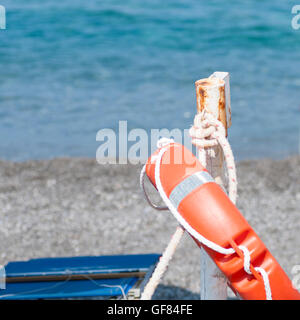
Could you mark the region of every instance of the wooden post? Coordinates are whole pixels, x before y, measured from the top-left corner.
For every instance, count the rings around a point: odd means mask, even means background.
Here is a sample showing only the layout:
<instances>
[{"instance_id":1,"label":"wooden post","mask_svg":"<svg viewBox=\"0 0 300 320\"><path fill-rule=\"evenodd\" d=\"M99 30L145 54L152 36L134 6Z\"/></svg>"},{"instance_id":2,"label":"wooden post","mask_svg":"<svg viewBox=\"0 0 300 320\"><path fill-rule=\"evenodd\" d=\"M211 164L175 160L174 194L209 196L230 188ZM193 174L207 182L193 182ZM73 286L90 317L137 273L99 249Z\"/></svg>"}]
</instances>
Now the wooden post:
<instances>
[{"instance_id":1,"label":"wooden post","mask_svg":"<svg viewBox=\"0 0 300 320\"><path fill-rule=\"evenodd\" d=\"M229 73L225 72L216 72L209 77L209 78L196 81L197 111L199 113L205 108L207 112L211 112L217 119L223 123L227 135L231 122L230 95ZM227 300L227 282L225 277L218 268L203 248L201 248L200 269L201 300ZM210 157L207 153L206 158L206 167L217 183L224 188L225 184L223 163L224 157L221 148L218 146L212 147L216 157Z\"/></svg>"}]
</instances>

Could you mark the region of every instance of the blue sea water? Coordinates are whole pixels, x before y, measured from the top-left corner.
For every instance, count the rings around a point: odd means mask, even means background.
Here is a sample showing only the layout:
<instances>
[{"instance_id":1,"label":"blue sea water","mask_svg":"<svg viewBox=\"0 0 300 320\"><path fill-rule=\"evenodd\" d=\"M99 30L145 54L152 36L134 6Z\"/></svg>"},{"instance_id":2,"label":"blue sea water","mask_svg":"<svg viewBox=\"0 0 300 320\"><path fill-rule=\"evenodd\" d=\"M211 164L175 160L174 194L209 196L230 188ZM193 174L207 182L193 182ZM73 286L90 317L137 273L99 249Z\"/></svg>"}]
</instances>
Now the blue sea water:
<instances>
[{"instance_id":1,"label":"blue sea water","mask_svg":"<svg viewBox=\"0 0 300 320\"><path fill-rule=\"evenodd\" d=\"M118 129L118 120L128 120L128 128L143 128L148 131L152 128L187 128L191 125L196 107L194 83L197 79L206 77L215 71L229 71L231 75L232 125L230 132L230 141L237 159L268 157L280 158L299 152L300 106L300 30L293 30L291 10L296 1L228 0L129 0L125 1L117 0L55 0L0 0L0 4L6 7L7 29L0 32L0 158L18 161L66 156L83 156L94 157L99 144L96 140L96 132L103 128Z\"/></svg>"}]
</instances>

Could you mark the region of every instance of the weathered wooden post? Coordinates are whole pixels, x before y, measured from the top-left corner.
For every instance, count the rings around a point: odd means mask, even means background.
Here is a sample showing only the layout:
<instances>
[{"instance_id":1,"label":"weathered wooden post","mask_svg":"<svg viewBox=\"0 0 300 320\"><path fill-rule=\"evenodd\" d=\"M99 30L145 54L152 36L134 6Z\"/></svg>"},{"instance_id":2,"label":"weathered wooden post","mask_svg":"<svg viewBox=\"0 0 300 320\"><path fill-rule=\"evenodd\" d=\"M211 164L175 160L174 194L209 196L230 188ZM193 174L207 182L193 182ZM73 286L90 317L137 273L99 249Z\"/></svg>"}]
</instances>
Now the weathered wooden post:
<instances>
[{"instance_id":1,"label":"weathered wooden post","mask_svg":"<svg viewBox=\"0 0 300 320\"><path fill-rule=\"evenodd\" d=\"M204 109L214 115L224 126L227 134L231 123L230 92L229 73L225 72L214 72L209 78L196 81L197 112L200 113ZM201 250L201 257L200 265L201 269L200 273L201 297L202 300L223 300L227 299L227 283L226 279L203 248ZM211 148L215 154L215 157L211 157L209 152L206 153L206 168L214 178L216 182L224 188L225 184L225 179L223 163L223 153L220 147L218 145Z\"/></svg>"}]
</instances>

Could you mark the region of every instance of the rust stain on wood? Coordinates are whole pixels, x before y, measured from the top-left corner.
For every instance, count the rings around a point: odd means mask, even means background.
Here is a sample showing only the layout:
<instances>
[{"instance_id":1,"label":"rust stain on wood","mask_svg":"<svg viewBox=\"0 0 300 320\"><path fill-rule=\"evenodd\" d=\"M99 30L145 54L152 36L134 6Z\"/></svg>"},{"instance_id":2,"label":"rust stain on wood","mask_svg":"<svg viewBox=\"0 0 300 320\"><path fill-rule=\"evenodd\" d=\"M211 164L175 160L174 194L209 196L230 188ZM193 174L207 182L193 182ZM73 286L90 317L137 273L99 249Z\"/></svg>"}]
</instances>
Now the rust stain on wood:
<instances>
[{"instance_id":1,"label":"rust stain on wood","mask_svg":"<svg viewBox=\"0 0 300 320\"><path fill-rule=\"evenodd\" d=\"M205 79L199 80L195 82L196 92L197 105L197 109L198 113L202 111L203 111L204 108L206 104L207 95L206 91L204 87L206 87L212 84L212 82L209 78Z\"/></svg>"},{"instance_id":2,"label":"rust stain on wood","mask_svg":"<svg viewBox=\"0 0 300 320\"><path fill-rule=\"evenodd\" d=\"M201 112L204 108L207 97L207 94L205 90L201 87L199 87L198 90L199 103L197 107L198 108L198 112Z\"/></svg>"},{"instance_id":3,"label":"rust stain on wood","mask_svg":"<svg viewBox=\"0 0 300 320\"><path fill-rule=\"evenodd\" d=\"M214 86L218 86L219 88L219 97L218 106L216 106L218 111L217 118L220 122L221 121L225 128L226 132L226 137L227 135L227 119L226 110L225 87L225 82L222 80L215 78L204 78L206 79L202 79L195 82L196 93L197 105L197 109L198 113L202 111L205 107L207 103L208 96L207 91L209 87Z\"/></svg>"},{"instance_id":4,"label":"rust stain on wood","mask_svg":"<svg viewBox=\"0 0 300 320\"><path fill-rule=\"evenodd\" d=\"M218 108L218 120L221 121L226 131L226 137L227 135L227 122L226 107L225 90L225 85L221 86L220 85L219 92L219 96L220 96Z\"/></svg>"}]
</instances>

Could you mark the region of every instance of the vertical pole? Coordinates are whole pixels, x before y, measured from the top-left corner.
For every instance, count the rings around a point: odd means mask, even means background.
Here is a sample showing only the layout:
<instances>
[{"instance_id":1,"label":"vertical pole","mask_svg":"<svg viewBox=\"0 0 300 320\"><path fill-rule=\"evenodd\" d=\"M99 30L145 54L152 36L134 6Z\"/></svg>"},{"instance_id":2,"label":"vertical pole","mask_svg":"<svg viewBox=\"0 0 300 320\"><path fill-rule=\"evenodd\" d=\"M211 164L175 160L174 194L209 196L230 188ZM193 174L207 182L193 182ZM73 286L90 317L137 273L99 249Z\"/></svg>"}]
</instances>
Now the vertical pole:
<instances>
[{"instance_id":1,"label":"vertical pole","mask_svg":"<svg viewBox=\"0 0 300 320\"><path fill-rule=\"evenodd\" d=\"M209 77L209 78L196 81L197 111L199 113L204 109L208 112L212 113L218 120L222 122L227 133L231 123L230 98L230 94L229 73L225 72L216 72ZM200 280L201 290L200 295L202 300L227 300L227 282L225 277L218 268L203 248L201 248L200 259ZM223 164L223 154L219 145L211 148L215 155L214 157L209 156L212 153L206 153L206 168L218 184L224 188L225 178Z\"/></svg>"}]
</instances>

